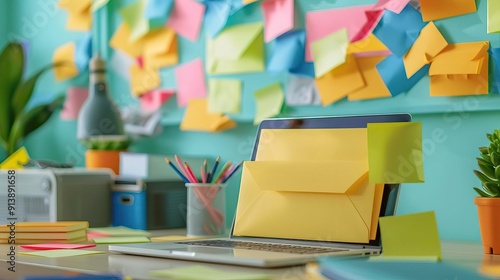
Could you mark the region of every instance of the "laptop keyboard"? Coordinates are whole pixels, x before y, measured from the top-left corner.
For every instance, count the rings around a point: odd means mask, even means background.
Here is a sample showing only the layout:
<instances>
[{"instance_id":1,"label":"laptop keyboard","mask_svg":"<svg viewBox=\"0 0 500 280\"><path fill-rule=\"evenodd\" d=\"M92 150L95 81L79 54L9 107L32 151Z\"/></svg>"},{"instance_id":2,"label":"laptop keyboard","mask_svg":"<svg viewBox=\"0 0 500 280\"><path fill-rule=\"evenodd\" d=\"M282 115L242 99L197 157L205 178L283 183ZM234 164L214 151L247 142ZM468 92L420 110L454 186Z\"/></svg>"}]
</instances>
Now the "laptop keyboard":
<instances>
[{"instance_id":1,"label":"laptop keyboard","mask_svg":"<svg viewBox=\"0 0 500 280\"><path fill-rule=\"evenodd\" d=\"M203 240L201 241L191 241L175 242L181 244L182 244L226 248L255 250L266 251L289 253L300 254L318 254L334 252L347 251L346 249L316 247L278 244L267 243L247 242L243 241L221 240Z\"/></svg>"}]
</instances>

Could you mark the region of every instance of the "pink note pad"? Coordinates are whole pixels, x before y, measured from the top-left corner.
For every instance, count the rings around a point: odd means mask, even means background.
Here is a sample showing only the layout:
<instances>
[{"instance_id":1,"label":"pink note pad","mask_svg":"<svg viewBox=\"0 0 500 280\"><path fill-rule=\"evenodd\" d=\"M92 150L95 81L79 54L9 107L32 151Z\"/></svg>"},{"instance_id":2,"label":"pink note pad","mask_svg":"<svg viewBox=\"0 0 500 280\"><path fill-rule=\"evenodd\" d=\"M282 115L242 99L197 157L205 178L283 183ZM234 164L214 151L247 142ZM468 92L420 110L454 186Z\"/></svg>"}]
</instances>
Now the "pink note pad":
<instances>
[{"instance_id":1,"label":"pink note pad","mask_svg":"<svg viewBox=\"0 0 500 280\"><path fill-rule=\"evenodd\" d=\"M203 20L205 11L205 5L196 1L192 0L175 0L167 25L176 31L180 35L187 38L192 41L197 41L199 35Z\"/></svg>"},{"instance_id":2,"label":"pink note pad","mask_svg":"<svg viewBox=\"0 0 500 280\"><path fill-rule=\"evenodd\" d=\"M206 88L205 75L202 60L198 58L192 61L177 67L175 70L175 73L177 85L177 101L179 107L185 107L190 99L195 98L202 98L206 96Z\"/></svg>"},{"instance_id":3,"label":"pink note pad","mask_svg":"<svg viewBox=\"0 0 500 280\"><path fill-rule=\"evenodd\" d=\"M269 0L267 1L263 1L261 5L265 24L265 30L264 28L265 38L265 42L268 42L294 28L294 0Z\"/></svg>"},{"instance_id":4,"label":"pink note pad","mask_svg":"<svg viewBox=\"0 0 500 280\"><path fill-rule=\"evenodd\" d=\"M55 244L47 243L45 244L39 244L23 245L19 246L24 249L37 250L45 250L64 249L74 249L89 248L97 246L94 244Z\"/></svg>"},{"instance_id":5,"label":"pink note pad","mask_svg":"<svg viewBox=\"0 0 500 280\"><path fill-rule=\"evenodd\" d=\"M83 104L88 96L88 88L69 87L67 91L67 96L62 110L60 115L61 119L68 120L73 120L77 118L80 110Z\"/></svg>"}]
</instances>

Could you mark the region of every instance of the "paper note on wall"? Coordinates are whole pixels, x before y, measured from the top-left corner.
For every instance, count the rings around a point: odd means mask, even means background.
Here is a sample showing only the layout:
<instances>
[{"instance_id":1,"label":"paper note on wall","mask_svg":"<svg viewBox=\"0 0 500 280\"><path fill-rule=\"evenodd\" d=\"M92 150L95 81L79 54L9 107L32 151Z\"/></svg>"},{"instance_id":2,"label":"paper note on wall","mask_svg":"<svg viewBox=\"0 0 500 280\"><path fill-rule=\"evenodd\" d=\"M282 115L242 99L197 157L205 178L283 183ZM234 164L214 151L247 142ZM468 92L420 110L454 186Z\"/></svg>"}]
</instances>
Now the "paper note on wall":
<instances>
[{"instance_id":1,"label":"paper note on wall","mask_svg":"<svg viewBox=\"0 0 500 280\"><path fill-rule=\"evenodd\" d=\"M254 93L254 97L256 102L256 112L254 120L254 124L259 124L263 119L273 117L279 114L283 106L284 99L284 95L280 84L274 84L258 90Z\"/></svg>"},{"instance_id":2,"label":"paper note on wall","mask_svg":"<svg viewBox=\"0 0 500 280\"><path fill-rule=\"evenodd\" d=\"M411 0L380 0L374 5L373 10L384 9L389 10L397 14L399 14L410 1Z\"/></svg>"},{"instance_id":3,"label":"paper note on wall","mask_svg":"<svg viewBox=\"0 0 500 280\"><path fill-rule=\"evenodd\" d=\"M157 28L161 26L164 26L166 22L172 8L174 0L148 0L146 5L145 12L145 16L149 22L150 28Z\"/></svg>"},{"instance_id":4,"label":"paper note on wall","mask_svg":"<svg viewBox=\"0 0 500 280\"><path fill-rule=\"evenodd\" d=\"M321 101L314 79L307 77L300 76L296 75L289 75L289 77L286 88L286 104L291 106L310 105L320 105Z\"/></svg>"},{"instance_id":5,"label":"paper note on wall","mask_svg":"<svg viewBox=\"0 0 500 280\"><path fill-rule=\"evenodd\" d=\"M91 8L92 12L94 12L98 10L103 7L109 3L109 0L92 0L92 4Z\"/></svg>"},{"instance_id":6,"label":"paper note on wall","mask_svg":"<svg viewBox=\"0 0 500 280\"><path fill-rule=\"evenodd\" d=\"M424 182L424 171L422 145L422 125L419 121L409 123L370 123L367 125L368 137L369 173L369 179L371 183L419 183Z\"/></svg>"},{"instance_id":7,"label":"paper note on wall","mask_svg":"<svg viewBox=\"0 0 500 280\"><path fill-rule=\"evenodd\" d=\"M311 77L315 76L313 63L305 61L305 30L297 30L295 31L291 31L276 38L274 42L274 47L269 59L266 70L269 72L279 74L284 72L288 72Z\"/></svg>"},{"instance_id":8,"label":"paper note on wall","mask_svg":"<svg viewBox=\"0 0 500 280\"><path fill-rule=\"evenodd\" d=\"M311 43L311 48L314 61L315 73L316 77L321 77L331 70L345 63L346 59L347 48L349 44L349 40L347 32L347 29L343 28L342 29Z\"/></svg>"},{"instance_id":9,"label":"paper note on wall","mask_svg":"<svg viewBox=\"0 0 500 280\"><path fill-rule=\"evenodd\" d=\"M83 71L87 70L88 66L88 63L92 55L92 43L91 34L87 33L76 42L75 57L75 63L79 71L83 72Z\"/></svg>"},{"instance_id":10,"label":"paper note on wall","mask_svg":"<svg viewBox=\"0 0 500 280\"><path fill-rule=\"evenodd\" d=\"M240 113L241 109L241 89L242 85L240 80L232 79L210 79L208 82L208 111L212 113Z\"/></svg>"},{"instance_id":11,"label":"paper note on wall","mask_svg":"<svg viewBox=\"0 0 500 280\"><path fill-rule=\"evenodd\" d=\"M144 11L146 7L146 0L138 0L138 1L122 8L119 12L124 22L128 27L130 29L130 33L129 42L133 42L142 37L149 31L149 24L148 20L144 16Z\"/></svg>"},{"instance_id":12,"label":"paper note on wall","mask_svg":"<svg viewBox=\"0 0 500 280\"><path fill-rule=\"evenodd\" d=\"M265 35L264 36L266 43L271 41L277 37L293 29L294 25L294 0L269 0L261 2L261 6L265 25L264 31Z\"/></svg>"},{"instance_id":13,"label":"paper note on wall","mask_svg":"<svg viewBox=\"0 0 500 280\"><path fill-rule=\"evenodd\" d=\"M29 162L30 158L27 151L25 147L23 146L16 151L1 163L0 164L0 169L22 169L24 164L26 164Z\"/></svg>"},{"instance_id":14,"label":"paper note on wall","mask_svg":"<svg viewBox=\"0 0 500 280\"><path fill-rule=\"evenodd\" d=\"M54 53L53 58L53 64L57 66L54 67L54 72L56 80L59 81L65 80L77 76L79 73L77 66L75 63L75 58L76 48L75 44L72 42L63 45L57 48Z\"/></svg>"},{"instance_id":15,"label":"paper note on wall","mask_svg":"<svg viewBox=\"0 0 500 280\"><path fill-rule=\"evenodd\" d=\"M203 70L203 64L202 60L198 58L192 61L179 66L175 70L175 74L177 86L177 102L179 107L183 107L187 105L188 101L193 98L202 98L206 96L206 89L205 74Z\"/></svg>"},{"instance_id":16,"label":"paper note on wall","mask_svg":"<svg viewBox=\"0 0 500 280\"><path fill-rule=\"evenodd\" d=\"M395 55L390 55L380 62L378 63L376 67L380 75L390 92L392 96L396 96L411 89L416 83L428 73L429 69L429 65L426 65L423 67L409 79L407 78L403 60L404 59Z\"/></svg>"},{"instance_id":17,"label":"paper note on wall","mask_svg":"<svg viewBox=\"0 0 500 280\"><path fill-rule=\"evenodd\" d=\"M177 37L173 29L166 27L162 27L152 31L146 36L142 39L143 43L143 57L144 67L160 68L170 66L177 64L179 60L178 56Z\"/></svg>"},{"instance_id":18,"label":"paper note on wall","mask_svg":"<svg viewBox=\"0 0 500 280\"><path fill-rule=\"evenodd\" d=\"M226 25L231 12L231 1L208 0L204 1L206 8L204 19L204 29L209 38L213 38L219 34Z\"/></svg>"},{"instance_id":19,"label":"paper note on wall","mask_svg":"<svg viewBox=\"0 0 500 280\"><path fill-rule=\"evenodd\" d=\"M186 131L220 132L229 129L236 127L236 123L230 119L230 118L219 113L208 113L208 102L206 98L193 98L188 101L188 104L182 121L180 125L180 129Z\"/></svg>"},{"instance_id":20,"label":"paper note on wall","mask_svg":"<svg viewBox=\"0 0 500 280\"><path fill-rule=\"evenodd\" d=\"M160 86L161 80L157 69L151 68L142 68L137 65L133 65L130 69L130 78L131 76L130 82L131 92L136 96L140 96Z\"/></svg>"},{"instance_id":21,"label":"paper note on wall","mask_svg":"<svg viewBox=\"0 0 500 280\"><path fill-rule=\"evenodd\" d=\"M441 0L437 1L433 0L420 0L420 6L423 19L425 21L437 20L452 17L466 14L476 12L476 5L475 0Z\"/></svg>"},{"instance_id":22,"label":"paper note on wall","mask_svg":"<svg viewBox=\"0 0 500 280\"><path fill-rule=\"evenodd\" d=\"M392 259L419 259L439 261L442 257L439 234L435 214L432 210L431 212L426 212L396 216L388 216L379 218L382 245L384 249L381 258L388 257Z\"/></svg>"},{"instance_id":23,"label":"paper note on wall","mask_svg":"<svg viewBox=\"0 0 500 280\"><path fill-rule=\"evenodd\" d=\"M77 119L80 109L88 96L88 88L83 88L71 86L67 90L65 101L63 108L60 115L61 119L68 120L73 120Z\"/></svg>"},{"instance_id":24,"label":"paper note on wall","mask_svg":"<svg viewBox=\"0 0 500 280\"><path fill-rule=\"evenodd\" d=\"M370 34L367 38L350 44L347 49L347 54L353 54L357 57L374 56L386 55L390 55L392 53L388 49L377 37L372 34Z\"/></svg>"},{"instance_id":25,"label":"paper note on wall","mask_svg":"<svg viewBox=\"0 0 500 280\"><path fill-rule=\"evenodd\" d=\"M197 41L203 21L203 17L205 12L205 5L194 0L175 0L167 25L172 28L180 35L192 41Z\"/></svg>"},{"instance_id":26,"label":"paper note on wall","mask_svg":"<svg viewBox=\"0 0 500 280\"><path fill-rule=\"evenodd\" d=\"M91 8L92 3L91 0L72 1L70 0L61 0L58 4L60 8L66 10L68 13L68 17L66 27L68 30L83 31L89 31L91 28L91 23L92 19Z\"/></svg>"},{"instance_id":27,"label":"paper note on wall","mask_svg":"<svg viewBox=\"0 0 500 280\"><path fill-rule=\"evenodd\" d=\"M146 110L155 111L159 109L162 105L164 103L176 93L173 89L157 89L152 91L151 91L144 94L140 97L140 101L141 107L142 108Z\"/></svg>"},{"instance_id":28,"label":"paper note on wall","mask_svg":"<svg viewBox=\"0 0 500 280\"><path fill-rule=\"evenodd\" d=\"M488 0L487 3L487 32L489 33L493 33L500 32L500 1L494 0Z\"/></svg>"},{"instance_id":29,"label":"paper note on wall","mask_svg":"<svg viewBox=\"0 0 500 280\"><path fill-rule=\"evenodd\" d=\"M365 82L364 86L360 88L350 92L347 97L349 101L356 100L363 100L379 98L384 98L391 97L391 94L377 70L376 65L386 57L384 56L369 56L365 57L356 57L356 62L360 72Z\"/></svg>"},{"instance_id":30,"label":"paper note on wall","mask_svg":"<svg viewBox=\"0 0 500 280\"><path fill-rule=\"evenodd\" d=\"M131 30L126 24L122 23L115 32L112 37L109 43L111 47L124 53L133 58L137 57L141 55L143 50L143 41L139 40L132 42L129 39L131 35Z\"/></svg>"}]
</instances>

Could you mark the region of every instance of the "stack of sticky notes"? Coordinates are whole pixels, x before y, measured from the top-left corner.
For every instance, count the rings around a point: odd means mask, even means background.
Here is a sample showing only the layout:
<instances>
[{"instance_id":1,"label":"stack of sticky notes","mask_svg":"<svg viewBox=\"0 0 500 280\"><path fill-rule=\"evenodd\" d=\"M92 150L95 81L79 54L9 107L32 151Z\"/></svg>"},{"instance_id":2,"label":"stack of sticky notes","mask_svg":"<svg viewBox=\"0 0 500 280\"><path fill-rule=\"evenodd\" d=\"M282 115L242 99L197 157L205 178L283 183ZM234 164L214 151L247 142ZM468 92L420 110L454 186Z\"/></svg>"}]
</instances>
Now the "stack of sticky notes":
<instances>
[{"instance_id":1,"label":"stack of sticky notes","mask_svg":"<svg viewBox=\"0 0 500 280\"><path fill-rule=\"evenodd\" d=\"M90 223L86 221L59 221L57 222L12 222L8 224L0 225L0 243L17 244L57 243L72 243L87 242L87 237L86 233Z\"/></svg>"},{"instance_id":2,"label":"stack of sticky notes","mask_svg":"<svg viewBox=\"0 0 500 280\"><path fill-rule=\"evenodd\" d=\"M114 244L137 243L146 243L151 242L149 238L151 234L148 232L143 230L133 229L123 226L117 226L113 227L89 228L88 231L88 239L92 241L97 244Z\"/></svg>"}]
</instances>

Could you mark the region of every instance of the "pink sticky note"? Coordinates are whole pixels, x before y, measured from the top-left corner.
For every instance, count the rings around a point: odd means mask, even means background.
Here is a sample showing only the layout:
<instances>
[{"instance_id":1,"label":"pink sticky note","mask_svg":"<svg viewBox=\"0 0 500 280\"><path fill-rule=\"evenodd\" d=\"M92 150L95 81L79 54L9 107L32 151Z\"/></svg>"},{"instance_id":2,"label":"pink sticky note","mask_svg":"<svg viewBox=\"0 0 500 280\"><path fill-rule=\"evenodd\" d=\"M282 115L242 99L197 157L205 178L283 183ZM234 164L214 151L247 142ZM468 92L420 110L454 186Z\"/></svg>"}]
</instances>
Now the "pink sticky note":
<instances>
[{"instance_id":1,"label":"pink sticky note","mask_svg":"<svg viewBox=\"0 0 500 280\"><path fill-rule=\"evenodd\" d=\"M92 239L99 237L106 237L110 236L110 235L106 233L94 232L87 232L87 239L91 240Z\"/></svg>"},{"instance_id":2,"label":"pink sticky note","mask_svg":"<svg viewBox=\"0 0 500 280\"><path fill-rule=\"evenodd\" d=\"M20 247L25 249L36 250L44 250L65 249L72 249L89 248L97 246L94 244L66 244L60 243L62 244L54 243L55 244L49 243L45 243L47 244L41 244L21 245Z\"/></svg>"},{"instance_id":3,"label":"pink sticky note","mask_svg":"<svg viewBox=\"0 0 500 280\"><path fill-rule=\"evenodd\" d=\"M186 106L189 100L193 98L202 98L206 96L206 86L205 77L202 60L200 59L195 59L195 60L177 67L175 70L175 73L177 85L177 98L178 106L182 107Z\"/></svg>"},{"instance_id":4,"label":"pink sticky note","mask_svg":"<svg viewBox=\"0 0 500 280\"><path fill-rule=\"evenodd\" d=\"M306 61L312 62L313 60L312 54L310 48L311 43L324 37L343 28L346 28L351 42L360 40L366 37L375 27L382 16L383 12L382 10L373 10L371 5L362 5L364 6L359 6L344 8L306 12Z\"/></svg>"},{"instance_id":5,"label":"pink sticky note","mask_svg":"<svg viewBox=\"0 0 500 280\"><path fill-rule=\"evenodd\" d=\"M268 0L262 2L261 6L263 14L265 25L264 33L265 42L268 42L294 28L294 0Z\"/></svg>"},{"instance_id":6,"label":"pink sticky note","mask_svg":"<svg viewBox=\"0 0 500 280\"><path fill-rule=\"evenodd\" d=\"M142 108L148 110L154 111L160 108L164 102L166 102L169 98L175 94L174 90L172 89L157 89L146 93L141 96L140 97L140 103Z\"/></svg>"},{"instance_id":7,"label":"pink sticky note","mask_svg":"<svg viewBox=\"0 0 500 280\"><path fill-rule=\"evenodd\" d=\"M373 7L374 10L380 9L384 9L389 10L395 13L399 14L405 7L410 1L411 0L379 0Z\"/></svg>"},{"instance_id":8,"label":"pink sticky note","mask_svg":"<svg viewBox=\"0 0 500 280\"><path fill-rule=\"evenodd\" d=\"M69 120L73 120L77 118L81 107L88 96L88 88L68 87L67 94L63 108L60 115L61 119Z\"/></svg>"},{"instance_id":9,"label":"pink sticky note","mask_svg":"<svg viewBox=\"0 0 500 280\"><path fill-rule=\"evenodd\" d=\"M174 5L169 18L167 25L176 31L180 35L187 38L192 41L197 41L199 35L203 20L205 11L205 5L196 1L192 0L175 0Z\"/></svg>"}]
</instances>

